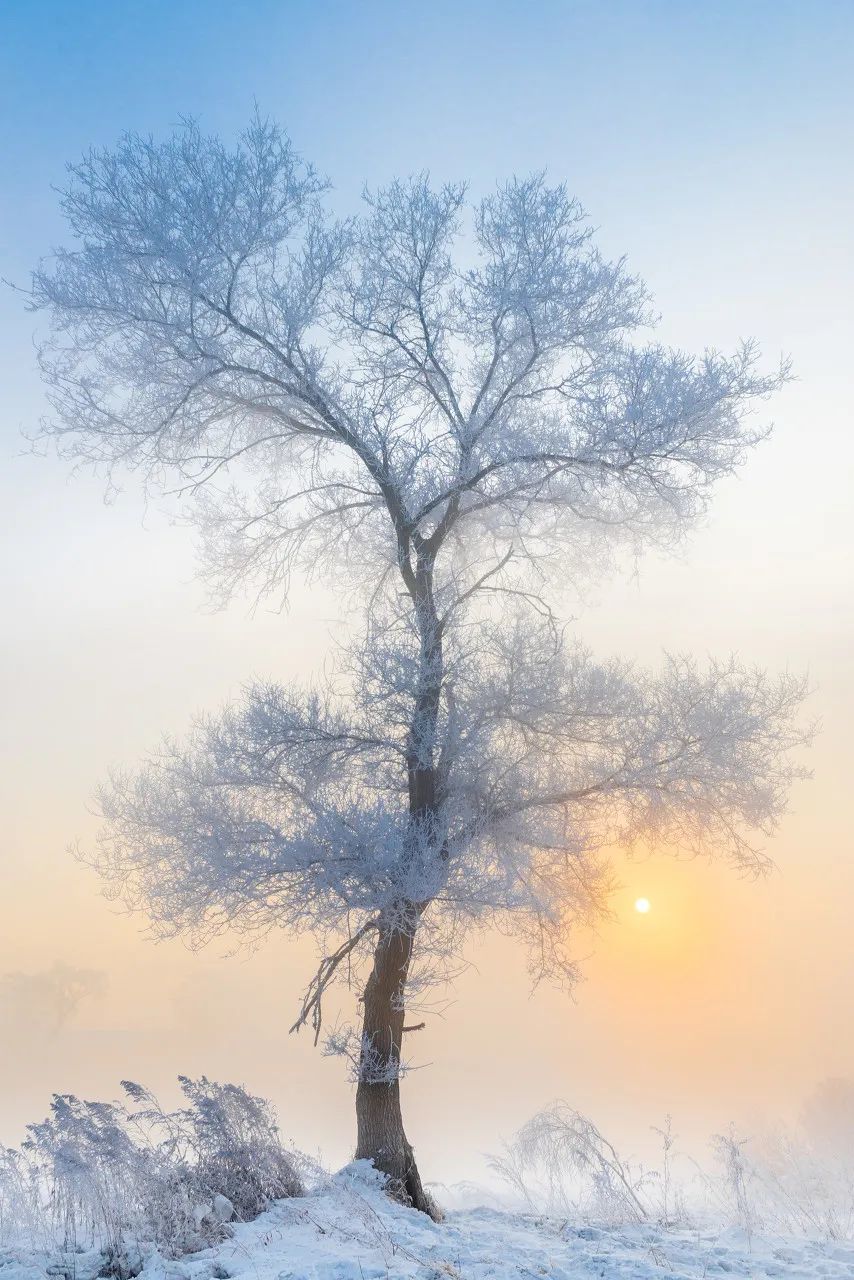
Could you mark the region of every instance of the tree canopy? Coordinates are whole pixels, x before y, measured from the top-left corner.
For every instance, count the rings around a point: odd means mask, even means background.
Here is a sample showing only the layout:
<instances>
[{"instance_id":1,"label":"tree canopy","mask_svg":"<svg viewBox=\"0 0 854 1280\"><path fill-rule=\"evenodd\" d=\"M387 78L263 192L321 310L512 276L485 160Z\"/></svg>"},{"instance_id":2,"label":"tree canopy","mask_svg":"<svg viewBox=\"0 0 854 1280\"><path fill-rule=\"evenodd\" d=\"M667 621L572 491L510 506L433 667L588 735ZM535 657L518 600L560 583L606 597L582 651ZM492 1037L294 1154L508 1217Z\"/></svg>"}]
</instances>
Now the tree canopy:
<instances>
[{"instance_id":1,"label":"tree canopy","mask_svg":"<svg viewBox=\"0 0 854 1280\"><path fill-rule=\"evenodd\" d=\"M96 860L114 893L148 913L157 932L204 939L223 928L315 930L325 955L298 1019L320 1028L322 995L343 965L373 950L375 979L398 934L406 938L380 1030L412 991L411 952L422 982L448 974L471 922L494 922L528 937L535 971L572 977L571 926L607 905L609 846L664 846L720 855L755 870L799 768L790 753L805 737L796 719L804 682L754 671L731 659L704 665L672 655L655 674L624 660L596 661L561 622L561 591L653 543L671 545L707 507L716 480L731 473L766 432L754 410L786 380L787 368L763 373L755 344L694 356L653 342L650 295L623 262L603 259L580 204L542 174L512 179L474 202L462 184L435 185L425 173L367 193L359 215L338 221L326 212L327 186L274 124L256 118L232 149L189 122L164 143L131 135L73 165L62 203L75 241L34 274L33 300L52 320L42 359L54 409L45 429L65 455L108 472L136 468L154 488L179 491L199 529L203 568L222 601L243 590L282 599L295 571L348 584L354 634L330 678L301 688L259 682L221 715L199 719L185 742L166 742L137 773L116 776L101 794L105 826ZM400 1027L387 1043L366 1023L354 1053L360 1082L390 1083L400 1070Z\"/></svg>"}]
</instances>

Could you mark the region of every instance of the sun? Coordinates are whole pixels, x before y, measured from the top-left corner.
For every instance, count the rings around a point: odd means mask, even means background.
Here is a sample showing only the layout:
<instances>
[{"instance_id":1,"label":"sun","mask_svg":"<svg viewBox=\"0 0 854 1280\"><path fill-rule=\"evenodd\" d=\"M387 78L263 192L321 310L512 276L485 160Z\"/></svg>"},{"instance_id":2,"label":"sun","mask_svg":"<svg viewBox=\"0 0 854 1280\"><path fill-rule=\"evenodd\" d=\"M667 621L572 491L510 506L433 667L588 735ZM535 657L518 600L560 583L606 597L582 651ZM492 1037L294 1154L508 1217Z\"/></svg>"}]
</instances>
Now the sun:
<instances>
[{"instance_id":1,"label":"sun","mask_svg":"<svg viewBox=\"0 0 854 1280\"><path fill-rule=\"evenodd\" d=\"M647 914L651 908L651 903L646 897L640 897L634 902L634 907L636 911L642 914Z\"/></svg>"}]
</instances>

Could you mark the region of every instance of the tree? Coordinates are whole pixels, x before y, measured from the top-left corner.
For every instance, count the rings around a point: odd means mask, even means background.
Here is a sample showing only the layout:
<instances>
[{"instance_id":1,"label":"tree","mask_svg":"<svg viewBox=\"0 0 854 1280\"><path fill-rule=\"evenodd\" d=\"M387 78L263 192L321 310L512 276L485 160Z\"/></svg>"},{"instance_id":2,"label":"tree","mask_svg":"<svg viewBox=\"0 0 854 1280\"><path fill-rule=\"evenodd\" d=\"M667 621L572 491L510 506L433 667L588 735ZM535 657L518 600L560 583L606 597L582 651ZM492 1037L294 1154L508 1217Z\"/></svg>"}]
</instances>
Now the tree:
<instances>
[{"instance_id":1,"label":"tree","mask_svg":"<svg viewBox=\"0 0 854 1280\"><path fill-rule=\"evenodd\" d=\"M848 1156L854 1146L854 1079L842 1077L830 1077L823 1080L812 1090L803 1107L801 1118L802 1125L809 1139L814 1146L825 1153Z\"/></svg>"},{"instance_id":2,"label":"tree","mask_svg":"<svg viewBox=\"0 0 854 1280\"><path fill-rule=\"evenodd\" d=\"M116 775L100 795L105 824L95 860L113 894L149 915L156 932L201 941L225 928L314 930L323 955L295 1023L321 1033L323 1001L333 980L367 966L359 1032L334 1031L327 1044L355 1061L358 1156L372 1158L401 1200L430 1209L402 1123L399 1092L406 1009L420 985L449 975L468 927L481 921L515 929L530 939L536 972L571 977L570 925L604 910L609 884L607 846L655 843L726 856L738 867L762 867L756 834L774 827L797 769L789 753L803 738L793 719L804 690L797 678L772 679L731 660L702 669L687 657L669 657L657 676L617 660L598 663L560 623L560 591L654 542L670 545L706 507L715 480L733 471L763 434L750 415L787 375L760 373L755 346L695 358L642 339L652 320L647 290L623 263L603 260L579 204L541 175L509 181L469 208L463 185L433 186L425 174L366 194L362 216L336 222L323 211L326 186L276 126L256 118L232 150L188 123L163 143L131 135L73 167L61 202L76 242L35 273L32 300L53 322L41 357L54 411L45 428L64 455L106 470L137 468L155 488L178 487L199 525L203 566L221 599L243 589L284 597L293 571L334 575L351 586L352 636L333 675L307 690L258 683L222 715L198 721L185 743L167 742L136 775Z\"/></svg>"}]
</instances>

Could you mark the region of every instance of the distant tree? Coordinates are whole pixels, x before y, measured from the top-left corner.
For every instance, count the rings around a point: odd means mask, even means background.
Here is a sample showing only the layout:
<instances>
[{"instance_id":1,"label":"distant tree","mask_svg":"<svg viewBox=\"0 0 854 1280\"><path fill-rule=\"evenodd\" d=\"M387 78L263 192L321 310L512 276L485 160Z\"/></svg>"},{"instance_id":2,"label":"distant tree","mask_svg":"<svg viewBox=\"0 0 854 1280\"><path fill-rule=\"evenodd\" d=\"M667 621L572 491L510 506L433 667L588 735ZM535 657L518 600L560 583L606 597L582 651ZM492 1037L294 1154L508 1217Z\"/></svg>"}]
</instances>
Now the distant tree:
<instances>
[{"instance_id":1,"label":"distant tree","mask_svg":"<svg viewBox=\"0 0 854 1280\"><path fill-rule=\"evenodd\" d=\"M854 1146L854 1079L842 1077L832 1077L821 1081L811 1093L804 1104L801 1118L803 1127L812 1143L819 1149L829 1153L844 1155L850 1159Z\"/></svg>"},{"instance_id":2,"label":"distant tree","mask_svg":"<svg viewBox=\"0 0 854 1280\"><path fill-rule=\"evenodd\" d=\"M76 968L56 960L50 968L34 972L10 972L0 976L0 1029L11 1038L25 1029L57 1032L73 1017L79 1006L86 998L103 994L107 985L106 974L101 971Z\"/></svg>"},{"instance_id":3,"label":"distant tree","mask_svg":"<svg viewBox=\"0 0 854 1280\"><path fill-rule=\"evenodd\" d=\"M284 597L294 571L346 584L353 626L336 673L309 690L256 683L224 714L198 721L185 744L167 742L137 775L115 777L101 795L105 824L96 862L116 897L147 912L157 934L202 941L223 929L315 931L323 956L295 1022L320 1036L322 1004L331 982L367 963L361 1029L327 1041L355 1061L358 1156L372 1158L402 1200L430 1209L402 1123L399 1088L406 1005L419 985L448 978L468 927L478 922L514 929L530 939L535 972L571 977L570 926L601 913L608 893L607 845L657 844L722 855L743 869L763 866L755 835L773 828L797 770L788 753L803 737L793 720L804 686L791 676L772 679L729 660L702 669L688 657L668 657L659 675L618 660L595 662L558 621L559 592L651 543L670 545L706 507L714 481L732 472L763 434L749 414L787 375L759 373L754 345L697 358L629 337L652 322L647 291L622 263L601 258L580 205L540 175L509 181L469 208L463 185L432 186L426 174L366 194L363 215L337 223L322 211L323 183L276 126L256 119L232 150L189 123L164 143L132 135L72 167L62 204L76 242L34 273L33 305L49 310L53 332L41 355L54 409L46 429L64 455L107 471L138 469L155 488L179 488L199 523L203 562L221 600L239 590Z\"/></svg>"}]
</instances>

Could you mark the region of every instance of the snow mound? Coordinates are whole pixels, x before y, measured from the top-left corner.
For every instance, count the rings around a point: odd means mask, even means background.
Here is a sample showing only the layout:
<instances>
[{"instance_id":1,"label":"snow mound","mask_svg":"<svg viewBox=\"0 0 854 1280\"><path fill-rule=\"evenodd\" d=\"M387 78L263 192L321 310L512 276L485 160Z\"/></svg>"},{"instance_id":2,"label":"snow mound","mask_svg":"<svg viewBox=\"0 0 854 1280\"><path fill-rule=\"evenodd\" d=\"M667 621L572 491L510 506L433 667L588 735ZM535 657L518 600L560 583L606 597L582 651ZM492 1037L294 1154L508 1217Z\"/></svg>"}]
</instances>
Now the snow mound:
<instances>
[{"instance_id":1,"label":"snow mound","mask_svg":"<svg viewBox=\"0 0 854 1280\"><path fill-rule=\"evenodd\" d=\"M511 1277L545 1277L556 1280L680 1277L688 1280L766 1277L831 1280L835 1277L854 1277L854 1245L791 1237L751 1236L736 1230L674 1230L650 1225L608 1229L485 1207L450 1212L440 1225L387 1199L373 1170L360 1162L351 1165L304 1198L278 1201L252 1223L237 1224L229 1240L176 1261L151 1252L143 1263L142 1280L360 1280L443 1280L507 1280ZM76 1254L73 1263L7 1251L0 1251L0 1280L41 1280L62 1275L71 1280L92 1280L99 1268L96 1254Z\"/></svg>"}]
</instances>

